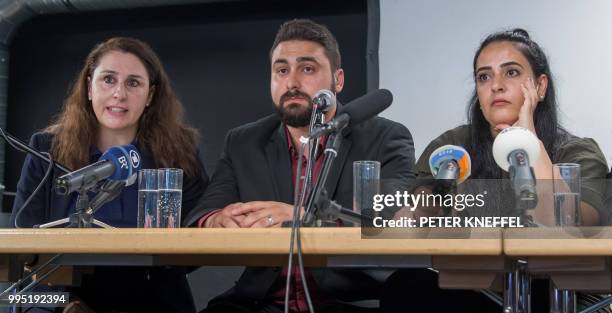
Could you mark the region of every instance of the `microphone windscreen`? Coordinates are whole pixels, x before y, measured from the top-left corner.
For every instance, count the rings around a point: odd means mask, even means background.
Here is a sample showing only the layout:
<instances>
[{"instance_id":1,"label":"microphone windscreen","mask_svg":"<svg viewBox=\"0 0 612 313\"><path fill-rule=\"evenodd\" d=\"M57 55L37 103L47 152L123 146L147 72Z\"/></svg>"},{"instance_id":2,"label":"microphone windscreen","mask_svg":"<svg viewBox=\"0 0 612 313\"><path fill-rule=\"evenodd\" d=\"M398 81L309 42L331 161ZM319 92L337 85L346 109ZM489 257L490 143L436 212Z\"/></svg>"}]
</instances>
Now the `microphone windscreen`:
<instances>
[{"instance_id":1,"label":"microphone windscreen","mask_svg":"<svg viewBox=\"0 0 612 313\"><path fill-rule=\"evenodd\" d=\"M510 165L508 161L508 157L513 151L521 149L526 152L530 163L533 164L539 158L540 148L540 142L536 135L528 129L521 127L509 127L501 131L494 140L492 150L495 161L503 170L508 171Z\"/></svg>"},{"instance_id":2,"label":"microphone windscreen","mask_svg":"<svg viewBox=\"0 0 612 313\"><path fill-rule=\"evenodd\" d=\"M440 166L444 161L449 160L455 160L459 168L459 175L456 182L461 183L467 179L471 174L471 160L470 156L466 150L462 147L454 145L445 145L434 150L430 156L429 161L430 169L434 177L436 176Z\"/></svg>"},{"instance_id":3,"label":"microphone windscreen","mask_svg":"<svg viewBox=\"0 0 612 313\"><path fill-rule=\"evenodd\" d=\"M108 149L100 158L100 160L106 160L110 162L114 165L114 173L107 179L112 180L125 180L137 173L140 168L140 156L137 149L132 145L125 145L123 146L114 146Z\"/></svg>"},{"instance_id":4,"label":"microphone windscreen","mask_svg":"<svg viewBox=\"0 0 612 313\"><path fill-rule=\"evenodd\" d=\"M378 89L360 97L350 102L341 108L338 114L346 113L351 117L350 121L350 125L355 125L375 116L390 106L393 100L393 95L389 90L383 89Z\"/></svg>"}]
</instances>

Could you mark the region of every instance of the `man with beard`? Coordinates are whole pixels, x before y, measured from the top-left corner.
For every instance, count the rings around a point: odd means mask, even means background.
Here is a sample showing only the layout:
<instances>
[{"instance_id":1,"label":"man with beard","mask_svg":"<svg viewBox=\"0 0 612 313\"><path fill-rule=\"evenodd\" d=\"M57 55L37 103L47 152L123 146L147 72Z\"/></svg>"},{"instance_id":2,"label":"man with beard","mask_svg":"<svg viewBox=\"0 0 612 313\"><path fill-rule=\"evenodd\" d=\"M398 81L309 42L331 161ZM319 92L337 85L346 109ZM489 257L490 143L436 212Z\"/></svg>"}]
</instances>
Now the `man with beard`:
<instances>
[{"instance_id":1,"label":"man with beard","mask_svg":"<svg viewBox=\"0 0 612 313\"><path fill-rule=\"evenodd\" d=\"M210 184L198 206L187 219L188 223L204 227L280 227L282 223L292 219L294 182L298 164L299 137L309 135L308 127L312 111L312 98L321 88L340 93L344 85L344 72L341 67L338 45L334 37L326 27L308 20L291 20L280 27L270 52L271 62L271 93L276 114L234 129L227 134L224 149ZM411 135L404 126L383 118L375 117L359 125L348 127L342 132L343 142L329 175L325 187L329 196L344 207L352 207L352 162L359 160L378 160L381 164L381 179L392 179L409 183L414 177L414 150ZM205 312L283 312L287 268L252 267L246 269L234 288L211 301ZM306 277L316 310L326 312L356 312L358 308L341 304L336 299L348 301L371 298L378 292L376 280L358 270L307 269ZM292 312L308 311L299 275L294 272L289 304ZM322 166L324 142L315 160L315 175ZM336 115L336 107L325 114L326 123ZM299 165L304 171L309 153L305 150L303 163Z\"/></svg>"}]
</instances>

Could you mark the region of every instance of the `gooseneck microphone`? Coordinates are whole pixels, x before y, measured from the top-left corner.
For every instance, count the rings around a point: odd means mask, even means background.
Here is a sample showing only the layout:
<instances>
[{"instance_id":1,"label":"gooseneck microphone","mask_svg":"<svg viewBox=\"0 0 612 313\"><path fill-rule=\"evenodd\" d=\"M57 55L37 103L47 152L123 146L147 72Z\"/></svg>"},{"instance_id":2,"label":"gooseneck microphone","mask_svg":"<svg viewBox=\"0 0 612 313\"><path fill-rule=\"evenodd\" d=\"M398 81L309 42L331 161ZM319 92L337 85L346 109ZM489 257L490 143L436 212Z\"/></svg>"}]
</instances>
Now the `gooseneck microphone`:
<instances>
[{"instance_id":1,"label":"gooseneck microphone","mask_svg":"<svg viewBox=\"0 0 612 313\"><path fill-rule=\"evenodd\" d=\"M78 190L88 190L97 185L97 183L105 179L113 181L125 181L137 172L140 167L140 156L136 148L132 145L126 145L122 146L114 146L110 148L100 157L99 161L82 168L59 177L56 181L55 189L57 194L64 195L71 193Z\"/></svg>"},{"instance_id":2,"label":"gooseneck microphone","mask_svg":"<svg viewBox=\"0 0 612 313\"><path fill-rule=\"evenodd\" d=\"M518 199L523 201L528 202L527 208L534 208L537 204L537 197L535 175L530 164L538 160L540 152L540 144L538 138L530 130L520 127L510 127L501 131L497 136L493 144L493 155L496 162L501 168L509 173L515 193Z\"/></svg>"},{"instance_id":3,"label":"gooseneck microphone","mask_svg":"<svg viewBox=\"0 0 612 313\"><path fill-rule=\"evenodd\" d=\"M326 135L331 133L340 131L349 125L356 125L375 116L390 106L393 100L393 97L391 92L385 89L378 89L354 100L345 105L340 109L335 118L328 123L314 130L311 134L309 138L315 138Z\"/></svg>"}]
</instances>

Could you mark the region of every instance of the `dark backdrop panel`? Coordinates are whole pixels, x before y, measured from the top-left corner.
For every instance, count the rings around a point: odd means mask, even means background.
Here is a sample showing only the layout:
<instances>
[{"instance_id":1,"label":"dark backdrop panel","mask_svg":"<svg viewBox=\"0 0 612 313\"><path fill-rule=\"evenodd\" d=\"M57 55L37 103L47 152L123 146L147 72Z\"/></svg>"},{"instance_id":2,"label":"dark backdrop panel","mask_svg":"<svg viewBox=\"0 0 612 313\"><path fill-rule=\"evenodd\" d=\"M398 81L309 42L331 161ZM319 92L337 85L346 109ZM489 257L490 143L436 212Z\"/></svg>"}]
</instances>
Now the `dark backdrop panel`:
<instances>
[{"instance_id":1,"label":"dark backdrop panel","mask_svg":"<svg viewBox=\"0 0 612 313\"><path fill-rule=\"evenodd\" d=\"M32 133L45 127L58 112L71 82L75 77L90 49L97 43L113 36L132 36L148 42L159 55L186 110L188 122L200 130L202 137L200 143L201 157L209 174L213 171L222 147L224 136L229 129L257 119L273 112L269 89L270 69L268 53L279 25L287 19L305 17L327 25L336 36L340 45L346 77L346 86L339 99L345 102L366 93L366 43L367 26L366 1L290 1L284 2L250 2L209 4L132 10L40 16L24 24L18 31L10 48L8 131L27 142ZM7 190L15 190L24 156L7 146L6 180ZM12 198L4 204L5 211L10 210Z\"/></svg>"}]
</instances>

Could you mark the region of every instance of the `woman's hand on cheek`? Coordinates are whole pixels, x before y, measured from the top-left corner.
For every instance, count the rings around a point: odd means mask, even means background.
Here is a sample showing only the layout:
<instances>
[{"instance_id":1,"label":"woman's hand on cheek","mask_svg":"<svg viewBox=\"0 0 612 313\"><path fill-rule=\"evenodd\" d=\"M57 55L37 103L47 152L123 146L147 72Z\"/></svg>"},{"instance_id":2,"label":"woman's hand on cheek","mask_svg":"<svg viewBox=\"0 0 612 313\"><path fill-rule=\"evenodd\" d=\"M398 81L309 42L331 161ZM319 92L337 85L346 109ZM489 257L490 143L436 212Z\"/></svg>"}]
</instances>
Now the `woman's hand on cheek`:
<instances>
[{"instance_id":1,"label":"woman's hand on cheek","mask_svg":"<svg viewBox=\"0 0 612 313\"><path fill-rule=\"evenodd\" d=\"M519 112L519 116L518 120L514 125L526 128L530 130L535 134L534 113L538 103L539 99L536 87L532 78L530 77L526 83L521 85L521 89L523 93L524 98L524 102Z\"/></svg>"},{"instance_id":2,"label":"woman's hand on cheek","mask_svg":"<svg viewBox=\"0 0 612 313\"><path fill-rule=\"evenodd\" d=\"M498 124L495 128L500 131L504 129L512 126L516 126L525 128L531 130L534 134L536 133L534 121L534 112L536 108L539 101L538 93L532 78L528 78L527 82L525 84L521 84L521 89L524 97L524 101L521 107L518 115L518 119L513 125L505 124Z\"/></svg>"}]
</instances>

